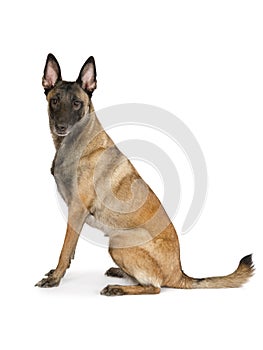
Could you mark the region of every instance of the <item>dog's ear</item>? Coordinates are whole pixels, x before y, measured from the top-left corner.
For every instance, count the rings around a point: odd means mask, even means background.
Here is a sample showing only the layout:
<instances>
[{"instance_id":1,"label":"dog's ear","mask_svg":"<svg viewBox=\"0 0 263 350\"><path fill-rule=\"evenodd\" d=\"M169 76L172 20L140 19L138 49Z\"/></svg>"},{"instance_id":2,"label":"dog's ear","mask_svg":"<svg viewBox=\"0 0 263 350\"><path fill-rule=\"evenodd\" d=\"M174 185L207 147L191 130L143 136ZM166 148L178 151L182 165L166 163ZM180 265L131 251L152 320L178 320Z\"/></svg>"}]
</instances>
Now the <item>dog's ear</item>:
<instances>
[{"instance_id":1,"label":"dog's ear","mask_svg":"<svg viewBox=\"0 0 263 350\"><path fill-rule=\"evenodd\" d=\"M86 62L84 64L81 69L78 77L76 81L91 97L93 91L95 90L97 85L96 78L96 70L95 61L93 56L90 56Z\"/></svg>"},{"instance_id":2,"label":"dog's ear","mask_svg":"<svg viewBox=\"0 0 263 350\"><path fill-rule=\"evenodd\" d=\"M46 95L47 94L49 90L53 88L57 81L62 80L60 67L58 62L54 55L50 53L51 54L48 54L44 70L44 75L42 80L42 84L45 90Z\"/></svg>"}]
</instances>

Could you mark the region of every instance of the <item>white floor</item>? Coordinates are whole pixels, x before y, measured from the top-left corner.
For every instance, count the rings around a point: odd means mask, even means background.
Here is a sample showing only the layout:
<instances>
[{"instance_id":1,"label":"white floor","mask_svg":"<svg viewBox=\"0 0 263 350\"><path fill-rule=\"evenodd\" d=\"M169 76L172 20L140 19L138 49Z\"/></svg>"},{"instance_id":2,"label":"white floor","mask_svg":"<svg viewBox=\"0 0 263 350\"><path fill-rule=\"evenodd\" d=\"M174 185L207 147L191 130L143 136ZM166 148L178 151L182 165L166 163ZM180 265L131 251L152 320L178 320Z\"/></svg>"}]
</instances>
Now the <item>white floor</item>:
<instances>
[{"instance_id":1,"label":"white floor","mask_svg":"<svg viewBox=\"0 0 263 350\"><path fill-rule=\"evenodd\" d=\"M104 272L108 267L113 266L106 250L80 239L76 257L59 287L51 289L41 289L34 287L34 283L43 276L44 272L55 266L56 254L59 249L58 238L48 233L44 236L41 229L34 235L24 232L23 237L13 237L13 249L4 247L2 254L5 258L2 264L1 301L2 334L1 341L5 343L5 349L25 348L54 349L85 349L90 347L98 349L104 347L120 349L132 349L136 346L155 349L176 347L187 350L191 348L202 349L261 349L261 314L262 310L261 293L262 284L260 267L253 279L244 288L227 290L185 290L163 289L160 295L140 296L106 297L99 294L100 290L109 283L125 283L125 281L104 276ZM207 268L195 261L187 264L193 268L187 273L192 273L199 267L200 271L199 276L203 276L214 269L217 274L230 272L236 267L227 248L229 260L220 264L215 260L208 262ZM58 236L62 237L61 231Z\"/></svg>"}]
</instances>

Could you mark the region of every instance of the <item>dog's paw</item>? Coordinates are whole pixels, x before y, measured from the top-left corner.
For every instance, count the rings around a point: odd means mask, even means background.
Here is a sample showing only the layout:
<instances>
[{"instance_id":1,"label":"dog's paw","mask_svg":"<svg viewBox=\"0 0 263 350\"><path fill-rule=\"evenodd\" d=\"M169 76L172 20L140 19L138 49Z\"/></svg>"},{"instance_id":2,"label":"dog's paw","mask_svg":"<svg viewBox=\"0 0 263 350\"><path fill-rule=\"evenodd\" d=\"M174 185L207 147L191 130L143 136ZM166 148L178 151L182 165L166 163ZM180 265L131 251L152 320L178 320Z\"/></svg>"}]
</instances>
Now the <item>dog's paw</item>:
<instances>
[{"instance_id":1,"label":"dog's paw","mask_svg":"<svg viewBox=\"0 0 263 350\"><path fill-rule=\"evenodd\" d=\"M49 288L58 286L60 282L61 281L53 278L47 277L48 278L44 278L35 284L35 286L43 288Z\"/></svg>"},{"instance_id":2,"label":"dog's paw","mask_svg":"<svg viewBox=\"0 0 263 350\"><path fill-rule=\"evenodd\" d=\"M45 274L46 278L44 278L35 284L35 286L43 288L49 288L58 286L60 282L60 278L57 278L53 277L53 272L56 270L50 270L49 272Z\"/></svg>"},{"instance_id":3,"label":"dog's paw","mask_svg":"<svg viewBox=\"0 0 263 350\"><path fill-rule=\"evenodd\" d=\"M109 285L105 287L100 293L101 295L110 296L119 296L124 295L124 291L122 290L121 286L113 285Z\"/></svg>"},{"instance_id":4,"label":"dog's paw","mask_svg":"<svg viewBox=\"0 0 263 350\"><path fill-rule=\"evenodd\" d=\"M123 271L119 268L111 267L113 268L108 269L105 273L106 276L113 277L123 278L127 276L124 271Z\"/></svg>"}]
</instances>

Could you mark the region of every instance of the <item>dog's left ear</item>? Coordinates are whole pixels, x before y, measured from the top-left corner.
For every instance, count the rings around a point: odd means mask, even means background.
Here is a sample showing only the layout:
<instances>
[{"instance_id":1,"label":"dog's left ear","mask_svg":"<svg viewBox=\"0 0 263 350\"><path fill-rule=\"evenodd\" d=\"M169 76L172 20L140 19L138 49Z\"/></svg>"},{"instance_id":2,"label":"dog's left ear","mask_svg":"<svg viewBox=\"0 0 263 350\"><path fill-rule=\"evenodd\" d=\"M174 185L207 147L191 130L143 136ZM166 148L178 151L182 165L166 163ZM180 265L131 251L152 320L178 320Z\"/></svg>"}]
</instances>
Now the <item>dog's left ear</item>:
<instances>
[{"instance_id":1,"label":"dog's left ear","mask_svg":"<svg viewBox=\"0 0 263 350\"><path fill-rule=\"evenodd\" d=\"M91 97L93 91L95 90L97 85L96 76L96 70L95 61L93 56L90 56L81 69L78 77L76 81Z\"/></svg>"}]
</instances>

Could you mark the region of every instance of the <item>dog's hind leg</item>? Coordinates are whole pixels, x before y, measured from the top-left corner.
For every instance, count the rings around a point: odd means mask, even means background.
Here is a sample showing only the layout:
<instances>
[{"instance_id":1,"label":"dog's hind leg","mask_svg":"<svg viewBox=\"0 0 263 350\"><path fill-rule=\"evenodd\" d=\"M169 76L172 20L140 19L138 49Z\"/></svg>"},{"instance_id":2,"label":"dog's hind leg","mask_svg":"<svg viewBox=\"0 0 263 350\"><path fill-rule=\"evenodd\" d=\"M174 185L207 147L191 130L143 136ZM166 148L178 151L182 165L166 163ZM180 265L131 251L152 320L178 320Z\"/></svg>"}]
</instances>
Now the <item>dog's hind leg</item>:
<instances>
[{"instance_id":1,"label":"dog's hind leg","mask_svg":"<svg viewBox=\"0 0 263 350\"><path fill-rule=\"evenodd\" d=\"M109 285L104 288L101 292L102 295L110 296L123 295L155 294L160 293L162 282L163 281L162 272L157 262L144 248L140 247L131 247L127 248L110 248L109 250L110 254L117 265L126 273L137 281L138 285L125 286L117 285Z\"/></svg>"},{"instance_id":2,"label":"dog's hind leg","mask_svg":"<svg viewBox=\"0 0 263 350\"><path fill-rule=\"evenodd\" d=\"M70 265L71 260L74 256L74 254L80 233L85 221L86 215L85 210L73 206L73 209L69 208L69 217L68 221L66 234L64 242L56 269L49 271L46 275L47 277L39 281L35 286L46 288L51 287L58 286L62 277L63 277L67 269Z\"/></svg>"}]
</instances>

